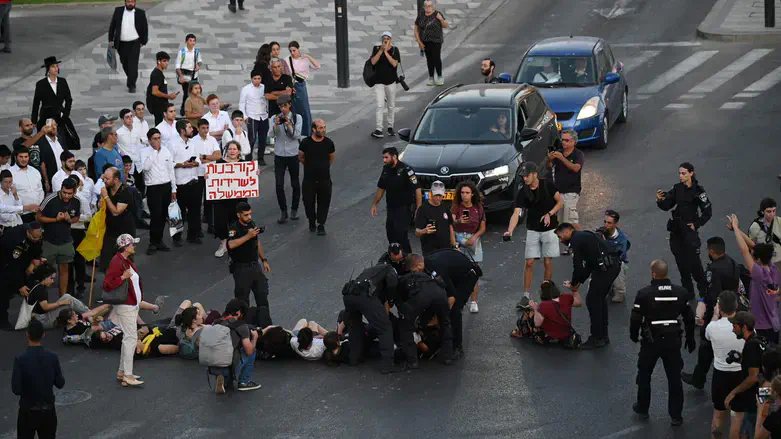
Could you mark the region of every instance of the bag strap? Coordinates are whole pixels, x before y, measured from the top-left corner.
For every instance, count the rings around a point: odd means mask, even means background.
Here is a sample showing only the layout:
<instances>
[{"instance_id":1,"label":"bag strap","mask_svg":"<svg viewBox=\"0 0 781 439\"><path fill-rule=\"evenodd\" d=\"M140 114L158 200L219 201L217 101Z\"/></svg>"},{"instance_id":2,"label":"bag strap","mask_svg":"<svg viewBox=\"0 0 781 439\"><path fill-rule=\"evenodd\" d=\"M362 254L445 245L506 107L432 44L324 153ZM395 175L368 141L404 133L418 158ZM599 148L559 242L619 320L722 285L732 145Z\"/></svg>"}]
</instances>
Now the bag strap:
<instances>
[{"instance_id":1,"label":"bag strap","mask_svg":"<svg viewBox=\"0 0 781 439\"><path fill-rule=\"evenodd\" d=\"M574 330L574 329L570 321L561 311L559 307L557 302L553 300L551 300L555 308L559 314L564 320L568 325L570 330Z\"/></svg>"},{"instance_id":2,"label":"bag strap","mask_svg":"<svg viewBox=\"0 0 781 439\"><path fill-rule=\"evenodd\" d=\"M291 77L294 78L295 78L295 71L293 63L293 59L291 55L289 58L289 62L291 73Z\"/></svg>"}]
</instances>

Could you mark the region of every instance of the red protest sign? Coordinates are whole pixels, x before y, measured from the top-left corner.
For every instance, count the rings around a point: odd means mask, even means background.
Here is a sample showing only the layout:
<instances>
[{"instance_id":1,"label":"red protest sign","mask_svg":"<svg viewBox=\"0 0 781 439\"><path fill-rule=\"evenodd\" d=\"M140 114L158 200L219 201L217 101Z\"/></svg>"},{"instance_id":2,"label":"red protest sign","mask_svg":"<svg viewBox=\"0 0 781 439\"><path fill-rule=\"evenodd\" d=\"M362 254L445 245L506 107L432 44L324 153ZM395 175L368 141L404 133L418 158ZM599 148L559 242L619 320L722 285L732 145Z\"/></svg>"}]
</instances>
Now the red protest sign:
<instances>
[{"instance_id":1,"label":"red protest sign","mask_svg":"<svg viewBox=\"0 0 781 439\"><path fill-rule=\"evenodd\" d=\"M206 200L215 200L259 197L259 191L258 168L256 161L245 161L247 162L225 163L210 163L206 165Z\"/></svg>"}]
</instances>

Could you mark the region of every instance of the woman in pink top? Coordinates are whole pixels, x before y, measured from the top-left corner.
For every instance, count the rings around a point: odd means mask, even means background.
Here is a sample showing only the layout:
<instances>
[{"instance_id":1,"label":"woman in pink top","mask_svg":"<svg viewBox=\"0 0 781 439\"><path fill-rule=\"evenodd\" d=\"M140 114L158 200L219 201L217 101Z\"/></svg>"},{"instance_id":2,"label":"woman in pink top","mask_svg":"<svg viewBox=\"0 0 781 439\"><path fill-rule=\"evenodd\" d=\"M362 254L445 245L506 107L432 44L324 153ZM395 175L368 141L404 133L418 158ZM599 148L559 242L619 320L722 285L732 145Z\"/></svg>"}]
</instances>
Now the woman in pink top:
<instances>
[{"instance_id":1,"label":"woman in pink top","mask_svg":"<svg viewBox=\"0 0 781 439\"><path fill-rule=\"evenodd\" d=\"M293 100L292 109L293 113L301 115L302 119L302 136L307 137L311 135L311 131L312 119L306 83L311 71L320 69L320 63L309 54L302 54L300 50L300 44L296 41L291 41L288 46L291 56L284 60L283 66L284 72L293 78L295 85L295 97Z\"/></svg>"}]
</instances>

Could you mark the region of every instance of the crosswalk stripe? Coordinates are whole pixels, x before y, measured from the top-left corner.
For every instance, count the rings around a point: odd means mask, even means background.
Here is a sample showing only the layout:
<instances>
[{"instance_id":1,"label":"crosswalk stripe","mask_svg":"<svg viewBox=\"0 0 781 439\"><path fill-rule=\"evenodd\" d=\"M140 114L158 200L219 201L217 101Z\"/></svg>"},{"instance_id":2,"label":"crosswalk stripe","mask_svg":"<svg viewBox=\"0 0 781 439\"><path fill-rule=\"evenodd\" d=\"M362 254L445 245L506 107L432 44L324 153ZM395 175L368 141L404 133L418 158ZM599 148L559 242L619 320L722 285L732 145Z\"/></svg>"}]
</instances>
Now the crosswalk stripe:
<instances>
[{"instance_id":1,"label":"crosswalk stripe","mask_svg":"<svg viewBox=\"0 0 781 439\"><path fill-rule=\"evenodd\" d=\"M743 92L763 92L768 90L776 84L781 81L781 67L779 67L774 70L766 75L743 90Z\"/></svg>"},{"instance_id":2,"label":"crosswalk stripe","mask_svg":"<svg viewBox=\"0 0 781 439\"><path fill-rule=\"evenodd\" d=\"M737 110L742 109L744 105L745 107L746 102L726 102L719 108L722 110Z\"/></svg>"},{"instance_id":3,"label":"crosswalk stripe","mask_svg":"<svg viewBox=\"0 0 781 439\"><path fill-rule=\"evenodd\" d=\"M753 49L704 81L692 88L688 93L710 93L720 87L759 60L774 50L772 49Z\"/></svg>"},{"instance_id":4,"label":"crosswalk stripe","mask_svg":"<svg viewBox=\"0 0 781 439\"><path fill-rule=\"evenodd\" d=\"M640 88L639 93L650 94L656 93L662 90L672 83L679 79L704 63L709 59L717 54L719 50L710 50L708 51L699 51L690 56L646 85Z\"/></svg>"},{"instance_id":5,"label":"crosswalk stripe","mask_svg":"<svg viewBox=\"0 0 781 439\"><path fill-rule=\"evenodd\" d=\"M647 62L661 53L661 51L657 50L652 50L648 51L643 51L639 56L626 58L626 60L623 64L626 71L630 71L635 69L639 66Z\"/></svg>"}]
</instances>

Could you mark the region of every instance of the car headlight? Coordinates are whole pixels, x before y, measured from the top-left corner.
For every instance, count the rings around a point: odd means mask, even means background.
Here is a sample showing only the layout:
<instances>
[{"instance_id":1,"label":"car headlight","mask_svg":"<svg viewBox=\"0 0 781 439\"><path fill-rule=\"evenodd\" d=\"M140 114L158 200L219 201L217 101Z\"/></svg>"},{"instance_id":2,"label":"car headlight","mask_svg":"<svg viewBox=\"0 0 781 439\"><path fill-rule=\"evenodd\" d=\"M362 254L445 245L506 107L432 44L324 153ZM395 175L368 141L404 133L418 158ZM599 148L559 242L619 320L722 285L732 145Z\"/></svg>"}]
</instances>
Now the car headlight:
<instances>
[{"instance_id":1,"label":"car headlight","mask_svg":"<svg viewBox=\"0 0 781 439\"><path fill-rule=\"evenodd\" d=\"M508 165L504 165L499 167L498 167L485 172L484 175L486 178L491 177L501 176L505 175L509 173L509 167Z\"/></svg>"},{"instance_id":2,"label":"car headlight","mask_svg":"<svg viewBox=\"0 0 781 439\"><path fill-rule=\"evenodd\" d=\"M596 115L598 111L599 103L599 96L594 96L587 101L583 106L577 116L577 120L587 119L592 117Z\"/></svg>"}]
</instances>

